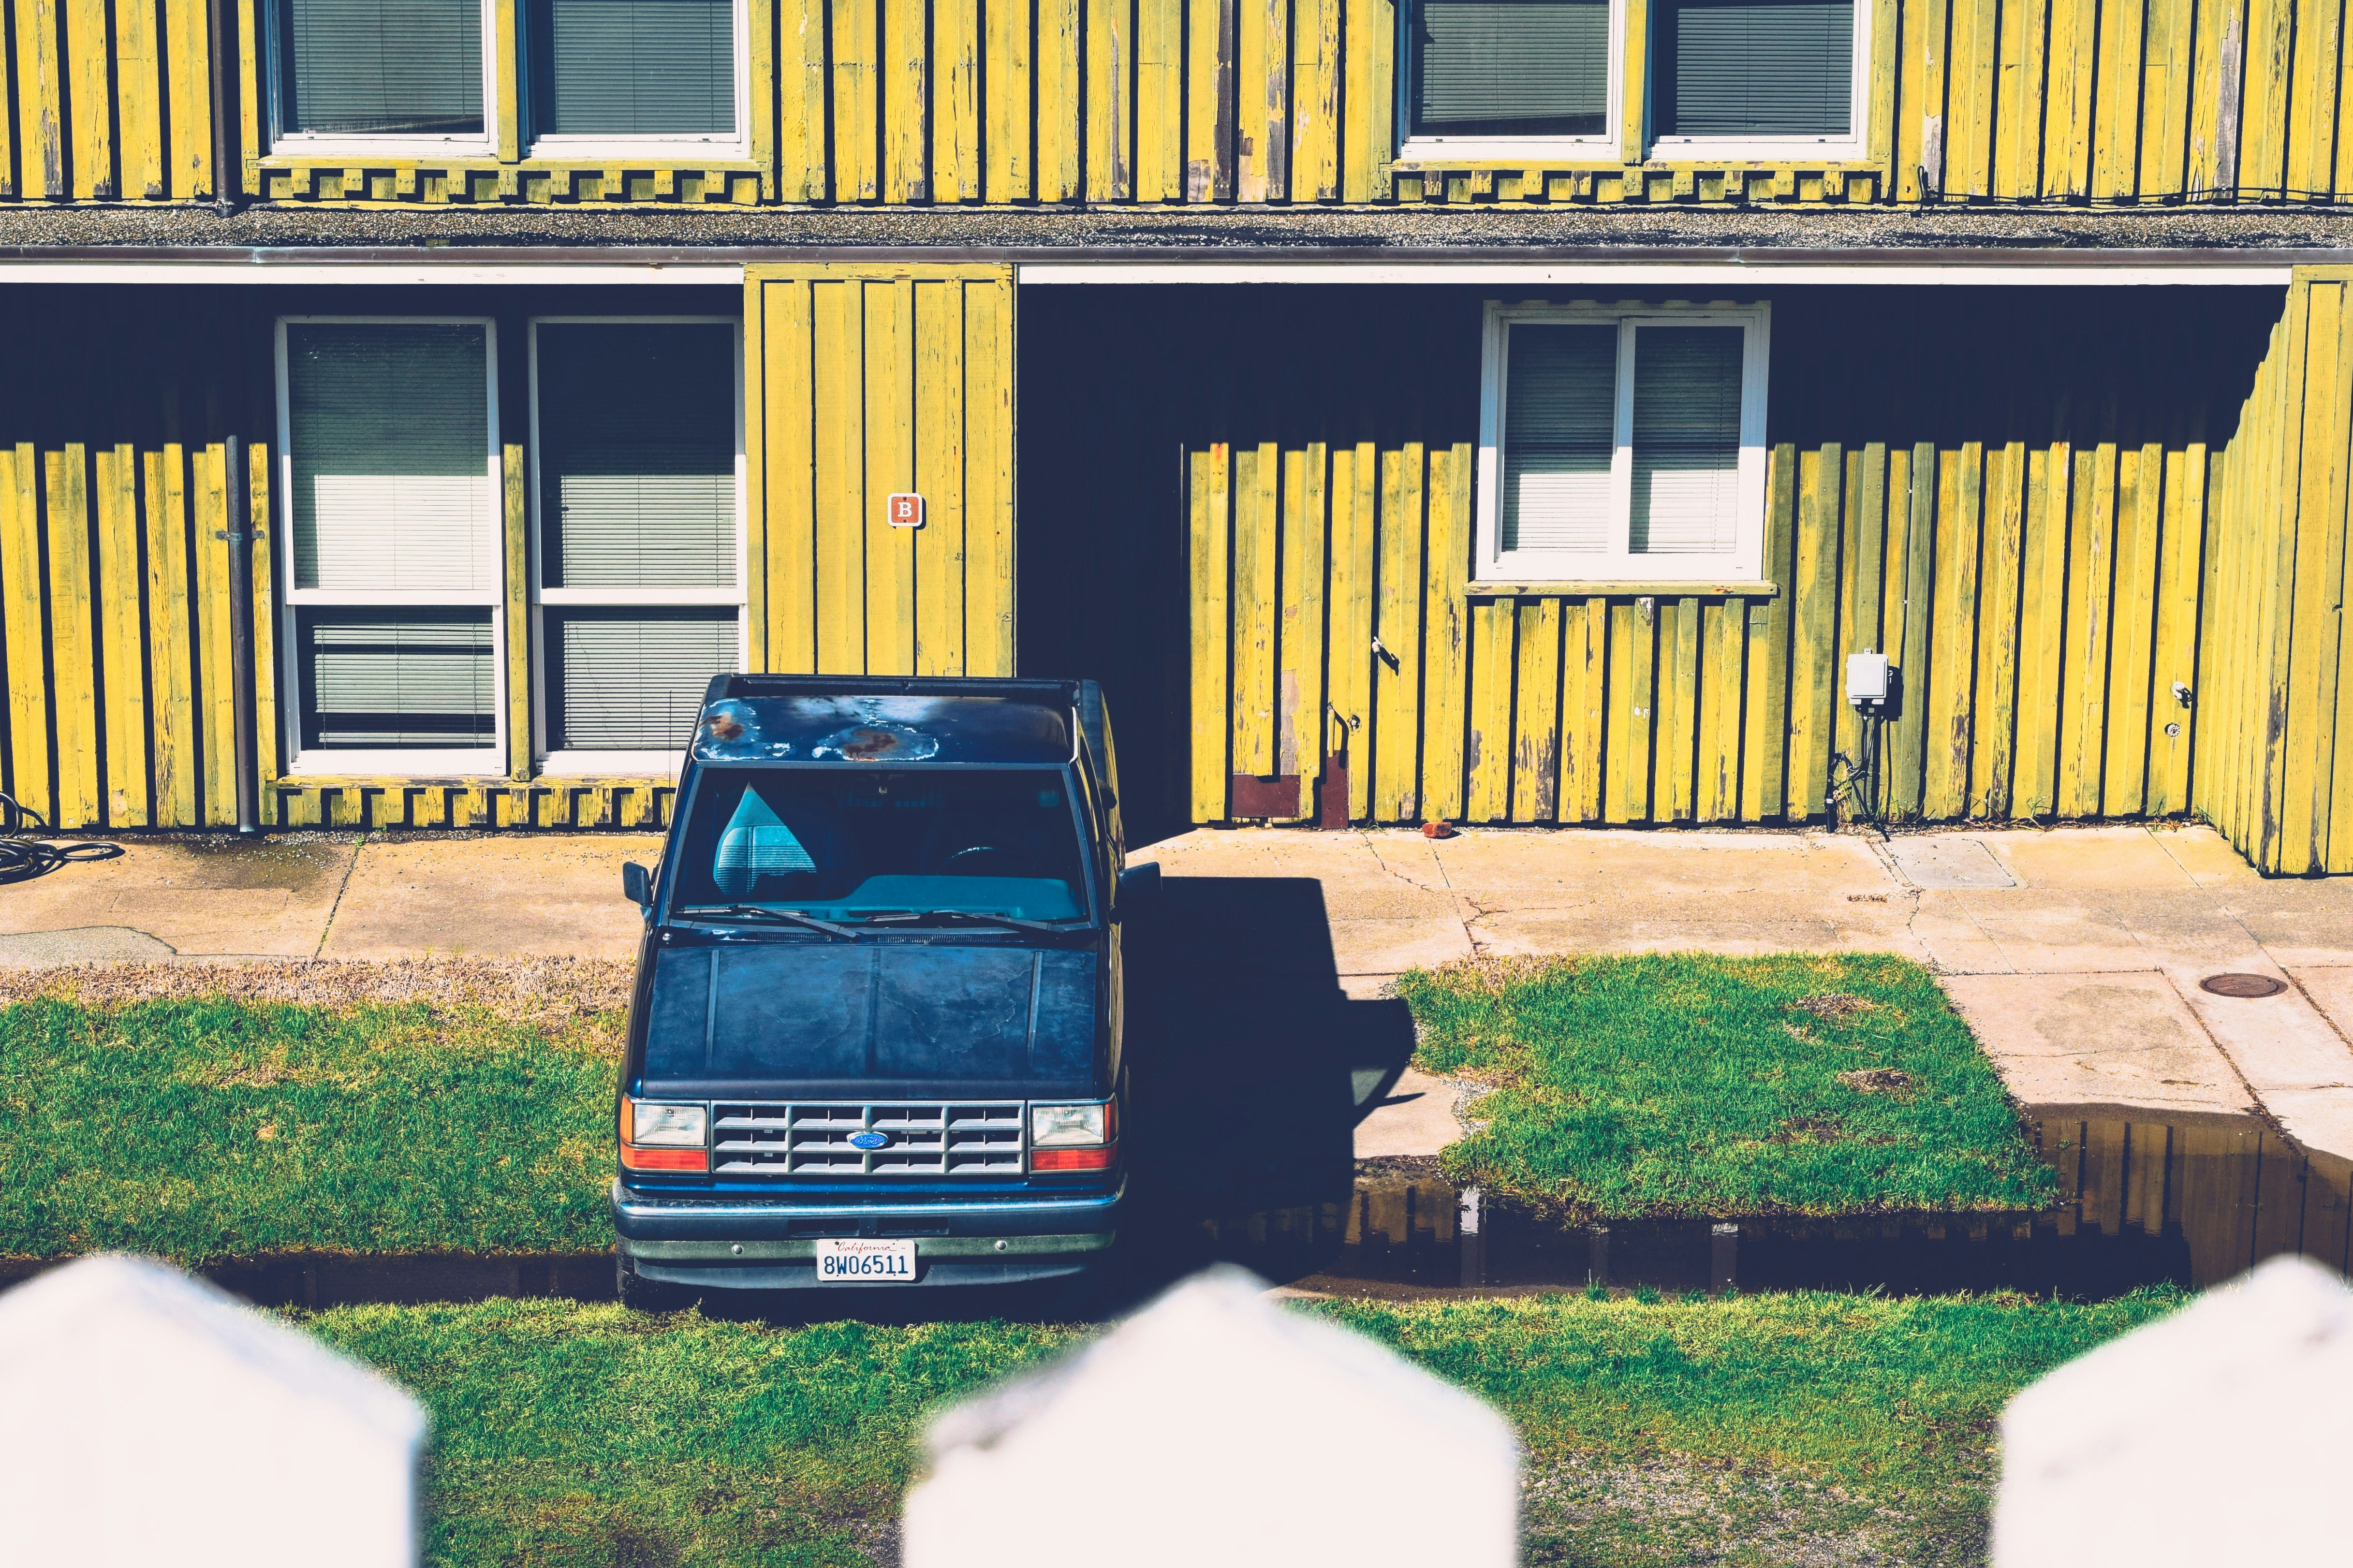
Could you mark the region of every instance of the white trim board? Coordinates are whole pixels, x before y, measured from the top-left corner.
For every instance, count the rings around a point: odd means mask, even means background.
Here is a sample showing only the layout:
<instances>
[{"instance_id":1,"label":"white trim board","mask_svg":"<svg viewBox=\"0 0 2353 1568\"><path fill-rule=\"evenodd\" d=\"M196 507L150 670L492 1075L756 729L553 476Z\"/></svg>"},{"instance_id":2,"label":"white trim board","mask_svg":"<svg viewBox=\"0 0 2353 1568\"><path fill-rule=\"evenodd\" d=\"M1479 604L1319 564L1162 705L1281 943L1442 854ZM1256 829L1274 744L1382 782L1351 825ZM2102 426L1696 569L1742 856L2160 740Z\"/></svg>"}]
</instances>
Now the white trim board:
<instances>
[{"instance_id":1,"label":"white trim board","mask_svg":"<svg viewBox=\"0 0 2353 1568\"><path fill-rule=\"evenodd\" d=\"M740 264L585 264L544 263L499 266L358 262L332 263L213 262L0 261L0 283L110 284L410 285L630 285L743 286L745 268Z\"/></svg>"},{"instance_id":2,"label":"white trim board","mask_svg":"<svg viewBox=\"0 0 2353 1568\"><path fill-rule=\"evenodd\" d=\"M1737 262L1521 263L1483 261L1409 263L1257 262L1050 262L1019 264L1017 279L1022 285L1136 284L1449 284L1491 286L1757 286L1767 283L1808 285L2116 286L2288 286L2294 268L2277 265L2101 266L2095 263L2032 266L1903 262L1861 265L1781 264L1761 259Z\"/></svg>"}]
</instances>

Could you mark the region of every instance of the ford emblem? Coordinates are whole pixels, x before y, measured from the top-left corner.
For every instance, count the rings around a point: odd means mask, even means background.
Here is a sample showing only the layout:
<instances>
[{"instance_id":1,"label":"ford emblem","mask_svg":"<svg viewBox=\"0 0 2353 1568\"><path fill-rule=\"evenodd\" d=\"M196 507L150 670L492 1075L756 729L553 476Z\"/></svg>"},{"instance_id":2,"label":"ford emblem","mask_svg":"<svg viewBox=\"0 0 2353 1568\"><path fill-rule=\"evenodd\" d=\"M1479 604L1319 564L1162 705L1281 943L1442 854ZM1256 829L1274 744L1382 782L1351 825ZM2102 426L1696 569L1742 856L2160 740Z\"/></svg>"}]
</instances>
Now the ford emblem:
<instances>
[{"instance_id":1,"label":"ford emblem","mask_svg":"<svg viewBox=\"0 0 2353 1568\"><path fill-rule=\"evenodd\" d=\"M853 1148L871 1152L889 1147L892 1141L889 1134L881 1131L866 1130L849 1135L847 1141Z\"/></svg>"}]
</instances>

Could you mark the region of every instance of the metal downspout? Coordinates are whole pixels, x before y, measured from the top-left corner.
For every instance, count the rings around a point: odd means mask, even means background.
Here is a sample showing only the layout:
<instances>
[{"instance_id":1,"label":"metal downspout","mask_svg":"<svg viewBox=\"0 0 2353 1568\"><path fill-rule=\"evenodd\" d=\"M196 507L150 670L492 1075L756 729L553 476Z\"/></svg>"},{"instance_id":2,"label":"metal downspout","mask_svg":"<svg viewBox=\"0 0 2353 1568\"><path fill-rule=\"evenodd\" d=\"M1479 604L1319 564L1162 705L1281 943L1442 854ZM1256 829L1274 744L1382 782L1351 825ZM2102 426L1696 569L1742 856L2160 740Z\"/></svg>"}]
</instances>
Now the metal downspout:
<instances>
[{"instance_id":1,"label":"metal downspout","mask_svg":"<svg viewBox=\"0 0 2353 1568\"><path fill-rule=\"evenodd\" d=\"M213 125L213 160L216 210L223 216L232 216L241 205L242 186L239 132L241 110L237 88L239 51L237 47L235 0L209 0L210 64L210 105Z\"/></svg>"},{"instance_id":2,"label":"metal downspout","mask_svg":"<svg viewBox=\"0 0 2353 1568\"><path fill-rule=\"evenodd\" d=\"M229 549L228 584L237 829L240 837L259 834L259 772L253 622L254 612L251 549L260 531L253 526L248 480L248 447L243 438L231 436L224 446L224 484L227 527L222 534Z\"/></svg>"}]
</instances>

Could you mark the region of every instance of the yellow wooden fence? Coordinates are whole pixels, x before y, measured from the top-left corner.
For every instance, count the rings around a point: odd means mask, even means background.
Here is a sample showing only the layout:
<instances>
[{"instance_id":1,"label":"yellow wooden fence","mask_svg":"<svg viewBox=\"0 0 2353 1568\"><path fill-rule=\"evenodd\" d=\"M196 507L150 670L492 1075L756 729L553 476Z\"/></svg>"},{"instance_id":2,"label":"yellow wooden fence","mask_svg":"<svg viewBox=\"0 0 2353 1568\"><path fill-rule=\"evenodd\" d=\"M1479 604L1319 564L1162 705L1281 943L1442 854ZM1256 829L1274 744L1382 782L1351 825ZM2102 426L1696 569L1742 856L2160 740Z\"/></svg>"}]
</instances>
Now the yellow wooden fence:
<instances>
[{"instance_id":1,"label":"yellow wooden fence","mask_svg":"<svg viewBox=\"0 0 2353 1568\"><path fill-rule=\"evenodd\" d=\"M519 118L517 0L495 0L490 44L502 71L490 150L470 158L279 155L265 148L260 0L239 0L242 191L265 199L332 204L1356 204L1402 200L1599 203L2134 202L2337 199L2353 191L2353 139L2344 125L2353 77L2342 0L1872 0L1866 156L1848 162L1652 158L1643 137L1651 0L1627 0L1620 145L1599 156L1495 163L1396 160L1397 0L749 0L750 95L740 156L692 152L584 161L533 154ZM213 195L205 0L125 6L100 0L4 0L16 113L0 127L0 199L186 201Z\"/></svg>"},{"instance_id":2,"label":"yellow wooden fence","mask_svg":"<svg viewBox=\"0 0 2353 1568\"><path fill-rule=\"evenodd\" d=\"M1191 812L1197 821L1229 819L1232 775L1298 776L1304 816L1323 755L1346 733L1352 816L1535 823L1803 821L1823 816L1837 752L1860 760L1862 723L1841 695L1847 653L1884 649L1902 671L1901 715L1885 726L1870 805L1892 819L2151 816L2189 808L2192 710L2172 689L2194 690L2211 467L2204 445L1983 445L1771 449L1766 574L1771 595L1482 594L1469 585L1472 447L1207 446L1187 454L1193 619Z\"/></svg>"},{"instance_id":3,"label":"yellow wooden fence","mask_svg":"<svg viewBox=\"0 0 2353 1568\"><path fill-rule=\"evenodd\" d=\"M2259 869L2292 875L2353 871L2353 629L2343 614L2348 582L2348 491L2353 466L2353 268L2301 268L2223 460L2208 611L2207 722L2200 735L2198 806Z\"/></svg>"},{"instance_id":4,"label":"yellow wooden fence","mask_svg":"<svg viewBox=\"0 0 2353 1568\"><path fill-rule=\"evenodd\" d=\"M232 825L236 818L232 689L229 679L228 550L220 446L40 449L29 443L0 447L0 605L9 700L5 788L21 805L55 826L185 827ZM267 595L268 552L254 550L258 595ZM256 470L255 518L266 517L267 490ZM258 626L257 658L267 663L269 628Z\"/></svg>"}]
</instances>

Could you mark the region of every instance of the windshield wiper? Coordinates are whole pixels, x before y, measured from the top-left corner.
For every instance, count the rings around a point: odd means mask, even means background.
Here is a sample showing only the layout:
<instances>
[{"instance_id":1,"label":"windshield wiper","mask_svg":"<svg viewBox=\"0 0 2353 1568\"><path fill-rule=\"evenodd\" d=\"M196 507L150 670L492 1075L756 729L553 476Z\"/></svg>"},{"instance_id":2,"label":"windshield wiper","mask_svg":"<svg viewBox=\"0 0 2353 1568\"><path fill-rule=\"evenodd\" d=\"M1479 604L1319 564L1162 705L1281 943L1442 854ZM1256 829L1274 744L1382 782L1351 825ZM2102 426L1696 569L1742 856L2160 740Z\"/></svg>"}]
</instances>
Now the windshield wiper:
<instances>
[{"instance_id":1,"label":"windshield wiper","mask_svg":"<svg viewBox=\"0 0 2353 1568\"><path fill-rule=\"evenodd\" d=\"M745 903L688 907L677 911L686 917L729 917L745 920L767 920L797 925L832 936L857 940L863 934L855 929L797 911Z\"/></svg>"},{"instance_id":2,"label":"windshield wiper","mask_svg":"<svg viewBox=\"0 0 2353 1568\"><path fill-rule=\"evenodd\" d=\"M1065 934L1069 928L1063 925L1019 917L980 913L952 910L891 910L867 914L861 918L864 924L912 925L938 921L948 921L995 926L1004 929L1031 931L1048 934Z\"/></svg>"}]
</instances>

